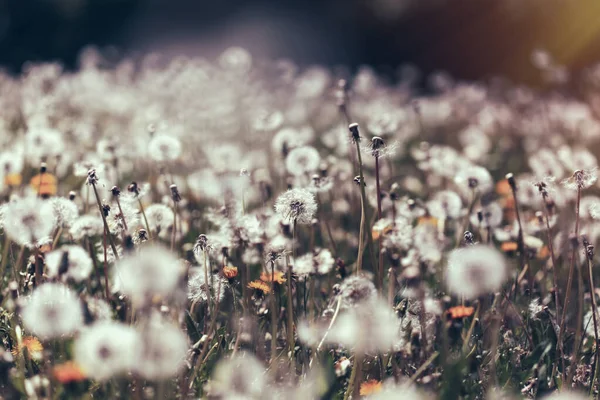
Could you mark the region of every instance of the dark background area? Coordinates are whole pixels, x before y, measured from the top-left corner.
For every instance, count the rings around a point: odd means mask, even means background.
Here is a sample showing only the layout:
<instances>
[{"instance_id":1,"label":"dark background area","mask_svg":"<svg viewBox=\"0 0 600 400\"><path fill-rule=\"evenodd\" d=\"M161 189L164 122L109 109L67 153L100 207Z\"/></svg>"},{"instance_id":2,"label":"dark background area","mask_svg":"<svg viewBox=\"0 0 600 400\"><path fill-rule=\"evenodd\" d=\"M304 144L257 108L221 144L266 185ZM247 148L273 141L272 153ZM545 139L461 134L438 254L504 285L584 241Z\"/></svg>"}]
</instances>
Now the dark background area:
<instances>
[{"instance_id":1,"label":"dark background area","mask_svg":"<svg viewBox=\"0 0 600 400\"><path fill-rule=\"evenodd\" d=\"M26 61L57 60L75 68L78 53L86 45L113 46L122 57L155 51L169 55L185 54L214 57L229 46L240 45L249 49L253 55L274 58L287 57L302 65L318 64L358 66L365 63L384 71L403 63L412 63L426 73L436 70L446 70L459 79L483 79L500 74L514 81L535 85L541 84L539 72L531 65L530 54L536 48L547 48L559 62L576 71L600 60L600 0L259 0L0 0L0 65L16 73Z\"/></svg>"}]
</instances>

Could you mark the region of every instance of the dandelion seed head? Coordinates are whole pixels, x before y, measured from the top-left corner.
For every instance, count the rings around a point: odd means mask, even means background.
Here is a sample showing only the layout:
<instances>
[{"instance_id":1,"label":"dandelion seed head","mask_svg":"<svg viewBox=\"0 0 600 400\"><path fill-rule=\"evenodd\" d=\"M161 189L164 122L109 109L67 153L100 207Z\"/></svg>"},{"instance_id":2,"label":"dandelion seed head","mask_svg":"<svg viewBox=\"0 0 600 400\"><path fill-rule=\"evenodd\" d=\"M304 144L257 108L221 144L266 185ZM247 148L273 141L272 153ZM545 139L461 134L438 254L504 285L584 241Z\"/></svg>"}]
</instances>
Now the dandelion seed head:
<instances>
[{"instance_id":1,"label":"dandelion seed head","mask_svg":"<svg viewBox=\"0 0 600 400\"><path fill-rule=\"evenodd\" d=\"M174 256L171 252L158 246L147 246L142 248L138 254L133 254L123 258L115 265L113 275L114 284L120 292L131 298L134 303L139 304L144 304L155 296L167 297L174 294L178 285L182 271L181 264Z\"/></svg>"},{"instance_id":2,"label":"dandelion seed head","mask_svg":"<svg viewBox=\"0 0 600 400\"><path fill-rule=\"evenodd\" d=\"M314 147L308 146L303 146L301 147L297 147L290 151L285 160L286 168L289 173L296 176L300 176L312 173L313 172L318 169L321 160L318 152Z\"/></svg>"},{"instance_id":3,"label":"dandelion seed head","mask_svg":"<svg viewBox=\"0 0 600 400\"><path fill-rule=\"evenodd\" d=\"M101 235L104 230L103 223L100 215L87 215L87 214L77 218L73 223L69 231L75 240L81 240L86 237L92 237Z\"/></svg>"},{"instance_id":4,"label":"dandelion seed head","mask_svg":"<svg viewBox=\"0 0 600 400\"><path fill-rule=\"evenodd\" d=\"M275 211L282 219L300 224L310 224L317 210L317 204L314 195L308 190L300 188L293 188L295 189L290 189L279 196L275 204Z\"/></svg>"},{"instance_id":5,"label":"dandelion seed head","mask_svg":"<svg viewBox=\"0 0 600 400\"><path fill-rule=\"evenodd\" d=\"M451 293L457 296L464 296L465 298L472 299L484 294L491 293L499 290L506 279L508 274L506 263L502 254L493 248L485 245L475 245L464 248L453 250L448 257L448 273L446 279L446 285Z\"/></svg>"},{"instance_id":6,"label":"dandelion seed head","mask_svg":"<svg viewBox=\"0 0 600 400\"><path fill-rule=\"evenodd\" d=\"M136 372L142 377L151 380L157 380L170 378L176 375L183 366L189 346L187 336L176 326L156 315L154 315L150 320L141 333L140 348L140 355L134 367Z\"/></svg>"},{"instance_id":7,"label":"dandelion seed head","mask_svg":"<svg viewBox=\"0 0 600 400\"><path fill-rule=\"evenodd\" d=\"M84 329L76 340L74 346L74 358L77 363L88 376L99 381L104 381L112 377L121 375L133 369L139 356L139 349L141 338L135 329L121 323L109 321L100 321Z\"/></svg>"},{"instance_id":8,"label":"dandelion seed head","mask_svg":"<svg viewBox=\"0 0 600 400\"><path fill-rule=\"evenodd\" d=\"M42 200L35 197L27 197L17 199L9 204L4 215L4 228L7 234L17 243L21 245L33 245L40 240L49 236L54 226L55 219L52 206L48 201Z\"/></svg>"},{"instance_id":9,"label":"dandelion seed head","mask_svg":"<svg viewBox=\"0 0 600 400\"><path fill-rule=\"evenodd\" d=\"M93 267L92 261L87 251L79 246L73 245L62 246L62 247L47 254L45 258L48 275L51 277L56 277L66 279L71 279L77 282L81 282L89 278L91 272Z\"/></svg>"},{"instance_id":10,"label":"dandelion seed head","mask_svg":"<svg viewBox=\"0 0 600 400\"><path fill-rule=\"evenodd\" d=\"M72 201L66 198L62 197L53 197L48 200L52 208L54 215L54 226L60 228L70 228L73 224L79 215L79 211L77 205Z\"/></svg>"},{"instance_id":11,"label":"dandelion seed head","mask_svg":"<svg viewBox=\"0 0 600 400\"><path fill-rule=\"evenodd\" d=\"M38 337L42 339L53 339L71 335L78 331L83 325L83 313L82 306L79 299L75 293L66 286L58 283L45 283L36 288L27 301L21 313L21 317L26 328Z\"/></svg>"},{"instance_id":12,"label":"dandelion seed head","mask_svg":"<svg viewBox=\"0 0 600 400\"><path fill-rule=\"evenodd\" d=\"M173 136L165 134L160 134L153 137L148 144L148 153L151 159L158 162L171 162L176 160L181 155L182 147L180 140Z\"/></svg>"},{"instance_id":13,"label":"dandelion seed head","mask_svg":"<svg viewBox=\"0 0 600 400\"><path fill-rule=\"evenodd\" d=\"M364 303L371 303L377 299L377 291L374 285L370 280L363 276L355 275L347 278L339 285L339 292L340 300L343 307L348 308L356 307Z\"/></svg>"}]
</instances>

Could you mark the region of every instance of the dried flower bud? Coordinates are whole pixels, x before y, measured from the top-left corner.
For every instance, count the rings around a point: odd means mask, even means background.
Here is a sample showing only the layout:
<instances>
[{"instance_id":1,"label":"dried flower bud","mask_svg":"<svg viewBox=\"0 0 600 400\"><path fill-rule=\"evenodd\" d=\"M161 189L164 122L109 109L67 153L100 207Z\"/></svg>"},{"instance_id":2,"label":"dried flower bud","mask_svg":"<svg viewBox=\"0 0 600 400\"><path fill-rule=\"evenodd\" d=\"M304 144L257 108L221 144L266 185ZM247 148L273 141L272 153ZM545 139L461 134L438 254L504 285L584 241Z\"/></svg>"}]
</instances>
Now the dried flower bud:
<instances>
[{"instance_id":1,"label":"dried flower bud","mask_svg":"<svg viewBox=\"0 0 600 400\"><path fill-rule=\"evenodd\" d=\"M514 193L517 189L516 185L516 182L513 174L512 173L508 173L505 177L507 179L508 183Z\"/></svg>"},{"instance_id":2,"label":"dried flower bud","mask_svg":"<svg viewBox=\"0 0 600 400\"><path fill-rule=\"evenodd\" d=\"M371 147L372 154L375 158L379 156L379 150L385 145L384 141L381 137L375 136L372 138Z\"/></svg>"},{"instance_id":3,"label":"dried flower bud","mask_svg":"<svg viewBox=\"0 0 600 400\"><path fill-rule=\"evenodd\" d=\"M89 170L87 174L87 178L86 183L89 185L96 185L98 182L98 178L96 174L96 170L92 168L92 169Z\"/></svg>"},{"instance_id":4,"label":"dried flower bud","mask_svg":"<svg viewBox=\"0 0 600 400\"><path fill-rule=\"evenodd\" d=\"M360 142L360 139L359 126L357 123L353 123L349 125L349 129L351 134L352 140L355 142Z\"/></svg>"},{"instance_id":5,"label":"dried flower bud","mask_svg":"<svg viewBox=\"0 0 600 400\"><path fill-rule=\"evenodd\" d=\"M137 196L138 196L140 191L139 192L139 187L137 183L137 182L133 181L135 182L131 182L131 183L128 187L128 191L135 194Z\"/></svg>"},{"instance_id":6,"label":"dried flower bud","mask_svg":"<svg viewBox=\"0 0 600 400\"><path fill-rule=\"evenodd\" d=\"M69 200L73 201L74 199L75 201L76 196L76 192L74 191L70 191L69 194Z\"/></svg>"},{"instance_id":7,"label":"dried flower bud","mask_svg":"<svg viewBox=\"0 0 600 400\"><path fill-rule=\"evenodd\" d=\"M109 214L111 209L110 205L109 205L105 203L103 204L102 205L102 210L105 217L108 217Z\"/></svg>"},{"instance_id":8,"label":"dried flower bud","mask_svg":"<svg viewBox=\"0 0 600 400\"><path fill-rule=\"evenodd\" d=\"M463 236L466 243L471 245L474 244L474 237L473 233L469 231L465 231Z\"/></svg>"},{"instance_id":9,"label":"dried flower bud","mask_svg":"<svg viewBox=\"0 0 600 400\"><path fill-rule=\"evenodd\" d=\"M42 162L40 166L40 173L44 173L47 172L47 164L44 162Z\"/></svg>"},{"instance_id":10,"label":"dried flower bud","mask_svg":"<svg viewBox=\"0 0 600 400\"><path fill-rule=\"evenodd\" d=\"M180 202L182 198L178 190L177 185L173 184L169 186L170 187L172 198L175 203Z\"/></svg>"},{"instance_id":11,"label":"dried flower bud","mask_svg":"<svg viewBox=\"0 0 600 400\"><path fill-rule=\"evenodd\" d=\"M584 247L586 254L587 258L591 261L593 260L594 256L594 247L593 245L589 243L587 236L583 235L582 234L581 240L582 238L582 243Z\"/></svg>"},{"instance_id":12,"label":"dried flower bud","mask_svg":"<svg viewBox=\"0 0 600 400\"><path fill-rule=\"evenodd\" d=\"M356 183L359 187L360 185L361 180L360 176L355 176L353 180L355 184ZM366 186L366 183L363 182L363 186Z\"/></svg>"},{"instance_id":13,"label":"dried flower bud","mask_svg":"<svg viewBox=\"0 0 600 400\"><path fill-rule=\"evenodd\" d=\"M119 196L121 192L119 188L117 186L113 186L110 191L111 191L112 195L116 197L118 197Z\"/></svg>"}]
</instances>

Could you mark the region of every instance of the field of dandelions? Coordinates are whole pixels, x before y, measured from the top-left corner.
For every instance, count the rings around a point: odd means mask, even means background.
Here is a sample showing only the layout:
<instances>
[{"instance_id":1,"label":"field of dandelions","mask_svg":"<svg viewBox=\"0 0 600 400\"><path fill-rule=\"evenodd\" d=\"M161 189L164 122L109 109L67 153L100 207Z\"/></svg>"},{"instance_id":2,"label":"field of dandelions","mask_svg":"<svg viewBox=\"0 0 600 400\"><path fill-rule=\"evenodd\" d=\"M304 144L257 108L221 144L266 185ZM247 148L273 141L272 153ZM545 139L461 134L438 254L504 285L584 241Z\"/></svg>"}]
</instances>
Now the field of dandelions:
<instances>
[{"instance_id":1,"label":"field of dandelions","mask_svg":"<svg viewBox=\"0 0 600 400\"><path fill-rule=\"evenodd\" d=\"M392 84L365 67L350 75L345 69L299 68L289 61L254 60L244 49L230 48L215 61L187 58L165 59L155 55L110 65L95 51L84 52L77 71L66 71L56 64L31 64L19 75L0 74L0 227L0 398L6 399L437 399L597 398L599 392L600 338L596 244L600 238L600 188L596 181L600 132L600 66L571 77L544 52L532 58L551 85L538 91L496 80L485 83L456 82L443 73L421 78L414 69L404 68Z\"/></svg>"}]
</instances>

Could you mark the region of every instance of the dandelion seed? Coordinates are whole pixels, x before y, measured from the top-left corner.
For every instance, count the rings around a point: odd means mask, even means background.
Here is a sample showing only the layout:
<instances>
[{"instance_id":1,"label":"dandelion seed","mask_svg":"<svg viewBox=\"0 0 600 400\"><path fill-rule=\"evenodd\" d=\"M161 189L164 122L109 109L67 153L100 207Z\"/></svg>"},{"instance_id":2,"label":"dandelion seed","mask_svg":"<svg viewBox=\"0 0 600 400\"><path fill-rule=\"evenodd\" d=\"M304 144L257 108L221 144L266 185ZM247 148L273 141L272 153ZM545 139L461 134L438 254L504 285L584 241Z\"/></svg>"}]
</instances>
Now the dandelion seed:
<instances>
[{"instance_id":1,"label":"dandelion seed","mask_svg":"<svg viewBox=\"0 0 600 400\"><path fill-rule=\"evenodd\" d=\"M152 138L148 144L148 151L149 155L154 161L161 162L170 162L175 160L181 155L182 148L180 140L172 136L162 134L164 135L157 135Z\"/></svg>"},{"instance_id":2,"label":"dandelion seed","mask_svg":"<svg viewBox=\"0 0 600 400\"><path fill-rule=\"evenodd\" d=\"M141 344L140 355L136 360L134 367L136 372L140 374L141 377L152 380L157 380L170 378L177 374L183 365L188 349L188 341L186 336L178 327L167 322L157 316L153 316L145 327L141 333L141 338L139 342Z\"/></svg>"},{"instance_id":3,"label":"dandelion seed","mask_svg":"<svg viewBox=\"0 0 600 400\"><path fill-rule=\"evenodd\" d=\"M28 329L37 336L42 339L52 339L73 334L83 326L83 313L81 304L76 294L67 287L61 284L55 283L45 283L35 289L25 305L21 314L23 322Z\"/></svg>"},{"instance_id":4,"label":"dandelion seed","mask_svg":"<svg viewBox=\"0 0 600 400\"><path fill-rule=\"evenodd\" d=\"M446 279L446 283L450 292L458 296L464 296L465 298L472 299L484 294L492 293L500 289L508 275L506 263L502 255L496 250L490 247L483 245L474 245L472 246L455 250L450 253L448 257L448 271Z\"/></svg>"},{"instance_id":5,"label":"dandelion seed","mask_svg":"<svg viewBox=\"0 0 600 400\"><path fill-rule=\"evenodd\" d=\"M4 228L7 234L17 243L21 245L34 245L39 241L48 237L51 233L54 223L54 216L51 204L45 201L32 197L22 198L10 203L4 214Z\"/></svg>"},{"instance_id":6,"label":"dandelion seed","mask_svg":"<svg viewBox=\"0 0 600 400\"><path fill-rule=\"evenodd\" d=\"M181 263L176 259L172 253L160 247L153 246L151 247L145 247L137 254L124 257L115 265L115 271L113 275L114 283L113 287L117 290L130 297L135 304L144 304L155 296L167 297L174 294L180 279L181 269Z\"/></svg>"},{"instance_id":7,"label":"dandelion seed","mask_svg":"<svg viewBox=\"0 0 600 400\"><path fill-rule=\"evenodd\" d=\"M310 224L317 210L317 205L313 194L305 189L295 188L287 191L278 197L275 206L275 211L280 215L282 219L300 224Z\"/></svg>"},{"instance_id":8,"label":"dandelion seed","mask_svg":"<svg viewBox=\"0 0 600 400\"><path fill-rule=\"evenodd\" d=\"M84 330L76 340L74 346L74 355L76 363L87 376L100 381L104 381L114 376L120 375L134 368L138 357L141 338L134 328L120 323L109 321L102 321L94 324Z\"/></svg>"},{"instance_id":9,"label":"dandelion seed","mask_svg":"<svg viewBox=\"0 0 600 400\"><path fill-rule=\"evenodd\" d=\"M81 282L88 279L93 268L92 261L87 251L78 246L71 245L61 247L59 250L52 251L46 255L46 265L49 277L56 277L64 279L72 279L77 282Z\"/></svg>"},{"instance_id":10,"label":"dandelion seed","mask_svg":"<svg viewBox=\"0 0 600 400\"><path fill-rule=\"evenodd\" d=\"M84 215L76 219L73 223L69 231L72 236L74 240L81 240L87 237L92 237L102 235L104 228L102 220L100 216Z\"/></svg>"},{"instance_id":11,"label":"dandelion seed","mask_svg":"<svg viewBox=\"0 0 600 400\"><path fill-rule=\"evenodd\" d=\"M210 297L212 302L221 302L229 285L226 279L223 278L216 274L208 273L208 283L205 279L204 267L198 268L191 268L189 273L188 288L188 298L193 302L206 303Z\"/></svg>"},{"instance_id":12,"label":"dandelion seed","mask_svg":"<svg viewBox=\"0 0 600 400\"><path fill-rule=\"evenodd\" d=\"M314 147L306 146L298 147L290 151L285 160L287 171L291 174L297 176L305 175L313 172L317 170L321 160L318 152Z\"/></svg>"}]
</instances>

